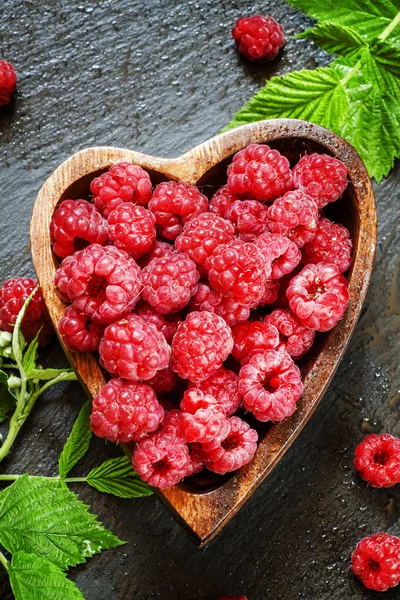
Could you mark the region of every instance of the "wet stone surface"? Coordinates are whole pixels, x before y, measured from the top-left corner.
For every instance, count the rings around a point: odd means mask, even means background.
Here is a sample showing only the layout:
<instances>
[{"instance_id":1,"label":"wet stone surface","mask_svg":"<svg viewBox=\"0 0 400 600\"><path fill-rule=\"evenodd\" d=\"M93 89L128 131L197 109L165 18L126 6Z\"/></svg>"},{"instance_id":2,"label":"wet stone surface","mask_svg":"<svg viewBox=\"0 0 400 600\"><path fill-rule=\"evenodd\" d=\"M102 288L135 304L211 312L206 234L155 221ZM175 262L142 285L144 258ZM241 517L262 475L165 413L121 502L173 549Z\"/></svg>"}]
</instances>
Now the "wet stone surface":
<instances>
[{"instance_id":1,"label":"wet stone surface","mask_svg":"<svg viewBox=\"0 0 400 600\"><path fill-rule=\"evenodd\" d=\"M129 543L116 550L106 552L70 572L87 600L210 600L220 593L242 592L251 600L369 600L379 596L365 591L349 573L349 559L356 542L363 536L381 530L399 535L400 489L373 490L358 480L352 467L352 451L365 433L387 431L400 436L400 385L398 369L400 316L398 248L400 244L398 217L400 168L398 162L389 177L376 190L379 218L379 240L375 272L365 307L348 351L319 408L285 458L221 534L205 548L198 550L156 498L123 501L77 484L73 488L106 525ZM10 108L0 112L0 279L33 273L29 250L28 226L31 209L39 188L52 170L72 153L90 145L113 145L174 157L215 134L270 75L326 64L328 57L308 42L290 39L281 58L271 66L248 66L235 54L229 28L240 15L255 11L270 12L283 24L289 38L311 22L281 0L273 3L200 0L196 1L78 0L2 2L0 25L0 55L14 63L20 76L17 98ZM38 405L21 434L10 458L0 468L9 473L56 474L58 455L85 397L77 383L50 391ZM78 477L118 451L97 439L84 462L72 472ZM42 357L45 363L60 367L65 359L56 341ZM9 597L5 586L0 583L0 598ZM381 597L399 598L399 590Z\"/></svg>"}]
</instances>

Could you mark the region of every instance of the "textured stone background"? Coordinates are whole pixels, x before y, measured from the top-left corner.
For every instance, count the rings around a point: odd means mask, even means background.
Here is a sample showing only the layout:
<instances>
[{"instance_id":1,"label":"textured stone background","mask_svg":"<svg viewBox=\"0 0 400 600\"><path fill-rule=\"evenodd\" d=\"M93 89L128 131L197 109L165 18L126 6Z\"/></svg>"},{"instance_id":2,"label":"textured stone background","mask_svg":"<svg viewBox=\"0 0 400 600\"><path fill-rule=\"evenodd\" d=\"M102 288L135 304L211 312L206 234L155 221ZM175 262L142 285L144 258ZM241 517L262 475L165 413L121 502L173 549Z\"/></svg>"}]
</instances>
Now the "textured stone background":
<instances>
[{"instance_id":1,"label":"textured stone background","mask_svg":"<svg viewBox=\"0 0 400 600\"><path fill-rule=\"evenodd\" d=\"M310 21L280 0L270 4L245 0L148 0L142 3L137 0L0 0L0 56L14 62L19 75L18 95L11 108L0 112L0 280L16 275L32 275L28 233L29 216L37 191L54 168L72 153L90 145L115 145L173 157L215 134L271 74L326 64L327 56L308 42L289 39ZM400 199L400 167L397 163L389 178L376 188L380 224L376 268L367 302L351 344L333 382L310 423L277 468L236 517L212 543L204 549L197 549L156 498L123 501L78 485L74 488L106 525L129 543L120 549L106 552L70 572L87 600L208 600L223 592L242 592L252 600L324 600L371 599L379 596L365 592L349 573L349 557L358 538L378 530L399 534L399 489L373 490L357 480L352 465L352 452L364 433L386 431L400 435L400 384L398 371L400 312L398 255L400 231L396 221ZM76 383L47 394L35 411L2 469L10 473L55 474L58 455L85 396ZM289 40L281 59L268 68L246 65L235 53L229 31L238 16L255 11L270 12L284 24ZM78 476L116 451L95 440L90 455L74 471ZM44 359L50 364L61 365L63 358L56 341ZM398 599L400 591L381 596ZM0 598L8 597L4 586Z\"/></svg>"}]
</instances>

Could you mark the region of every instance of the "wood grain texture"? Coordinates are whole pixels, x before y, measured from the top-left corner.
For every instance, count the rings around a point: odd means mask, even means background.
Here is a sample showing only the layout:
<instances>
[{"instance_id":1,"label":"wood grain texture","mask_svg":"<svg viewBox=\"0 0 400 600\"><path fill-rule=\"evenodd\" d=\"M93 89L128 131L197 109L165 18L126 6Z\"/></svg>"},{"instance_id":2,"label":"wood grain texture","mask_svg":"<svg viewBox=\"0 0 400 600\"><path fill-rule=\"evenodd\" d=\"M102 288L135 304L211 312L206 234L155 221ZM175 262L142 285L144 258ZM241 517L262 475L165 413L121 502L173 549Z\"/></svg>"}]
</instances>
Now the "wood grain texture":
<instances>
[{"instance_id":1,"label":"wood grain texture","mask_svg":"<svg viewBox=\"0 0 400 600\"><path fill-rule=\"evenodd\" d=\"M303 154L317 151L332 154L345 163L349 173L349 187L333 209L340 212L336 219L344 222L351 232L354 244L354 261L348 277L350 296L349 306L344 317L333 330L321 336L302 366L304 392L292 417L270 427L262 438L252 462L227 478L221 479L221 485L199 487L181 484L156 493L200 545L206 544L229 521L271 471L293 442L315 410L332 378L344 353L360 314L369 284L374 261L376 241L376 211L372 187L364 165L353 148L346 142L326 129L298 120L285 119L260 122L238 128L211 139L176 159L157 158L128 150L108 147L91 148L75 154L62 164L46 181L39 193L33 211L31 223L31 246L34 265L52 321L56 325L61 317L65 306L56 294L53 282L57 261L51 251L49 227L53 211L61 199L87 197L91 178L108 169L111 165L124 159L139 165L149 171L154 183L168 179L180 179L190 183L212 188L222 184L227 161L234 153L252 143L269 143L286 155L293 165ZM104 384L104 376L94 355L73 353L64 347L66 354L88 394L94 397Z\"/></svg>"}]
</instances>

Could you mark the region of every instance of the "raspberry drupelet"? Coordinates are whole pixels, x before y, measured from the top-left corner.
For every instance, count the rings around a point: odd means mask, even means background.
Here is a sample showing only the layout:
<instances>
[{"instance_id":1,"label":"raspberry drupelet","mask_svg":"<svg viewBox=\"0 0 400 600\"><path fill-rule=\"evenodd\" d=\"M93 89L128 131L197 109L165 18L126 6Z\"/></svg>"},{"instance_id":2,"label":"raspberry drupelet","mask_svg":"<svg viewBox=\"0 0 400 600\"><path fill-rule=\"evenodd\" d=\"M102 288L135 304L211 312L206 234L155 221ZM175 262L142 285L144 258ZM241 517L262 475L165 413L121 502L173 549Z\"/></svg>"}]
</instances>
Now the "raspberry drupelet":
<instances>
[{"instance_id":1,"label":"raspberry drupelet","mask_svg":"<svg viewBox=\"0 0 400 600\"><path fill-rule=\"evenodd\" d=\"M397 586L400 582L400 538L381 532L373 535L363 538L357 545L352 555L351 564L352 571L361 581L366 588L375 590L379 592L383 592L390 588Z\"/></svg>"},{"instance_id":2,"label":"raspberry drupelet","mask_svg":"<svg viewBox=\"0 0 400 600\"><path fill-rule=\"evenodd\" d=\"M225 218L233 224L240 239L246 242L250 242L256 239L261 234L268 230L267 219L267 207L263 204L255 200L236 200L227 211Z\"/></svg>"},{"instance_id":3,"label":"raspberry drupelet","mask_svg":"<svg viewBox=\"0 0 400 600\"><path fill-rule=\"evenodd\" d=\"M140 269L136 263L127 253L112 246L103 247L97 244L93 244L63 260L61 266L56 272L54 281L61 298L73 303L77 311L91 318L93 322L100 324L110 324L130 312L139 299L142 288L140 273Z\"/></svg>"},{"instance_id":4,"label":"raspberry drupelet","mask_svg":"<svg viewBox=\"0 0 400 600\"><path fill-rule=\"evenodd\" d=\"M260 321L248 321L238 325L232 329L232 333L234 341L234 345L232 351L232 356L243 365L248 363L251 357L257 353L277 348L280 342L278 329L273 325Z\"/></svg>"},{"instance_id":5,"label":"raspberry drupelet","mask_svg":"<svg viewBox=\"0 0 400 600\"><path fill-rule=\"evenodd\" d=\"M200 283L197 291L191 299L189 306L192 310L203 311L209 311L223 318L230 327L235 325L240 322L247 321L250 316L250 306L243 306L231 298L224 297L221 293L211 289L208 284Z\"/></svg>"},{"instance_id":6,"label":"raspberry drupelet","mask_svg":"<svg viewBox=\"0 0 400 600\"><path fill-rule=\"evenodd\" d=\"M285 237L278 234L266 233L255 240L256 245L260 251L264 259L264 266L267 278L273 279L279 279L285 275L293 271L296 266L300 263L301 257L301 252L294 242Z\"/></svg>"},{"instance_id":7,"label":"raspberry drupelet","mask_svg":"<svg viewBox=\"0 0 400 600\"><path fill-rule=\"evenodd\" d=\"M239 379L238 375L232 371L221 367L208 378L197 384L189 383L189 389L196 388L200 390L204 393L213 396L217 401L220 406L222 406L227 416L232 416L240 406L242 402L242 397L238 389Z\"/></svg>"},{"instance_id":8,"label":"raspberry drupelet","mask_svg":"<svg viewBox=\"0 0 400 600\"><path fill-rule=\"evenodd\" d=\"M171 368L182 378L197 383L207 378L220 368L233 349L233 340L230 328L222 318L208 311L200 312L196 311L190 313L184 322L180 323L172 342L172 349Z\"/></svg>"},{"instance_id":9,"label":"raspberry drupelet","mask_svg":"<svg viewBox=\"0 0 400 600\"><path fill-rule=\"evenodd\" d=\"M315 200L320 210L330 202L336 201L343 193L348 185L347 172L346 166L339 160L328 155L315 153L303 156L293 169L294 183L294 187L305 192Z\"/></svg>"},{"instance_id":10,"label":"raspberry drupelet","mask_svg":"<svg viewBox=\"0 0 400 600\"><path fill-rule=\"evenodd\" d=\"M197 187L189 185L183 182L168 181L160 183L155 189L150 201L148 207L154 214L156 219L157 227L161 236L170 240L175 240L181 233L185 224L192 218L208 210L208 200L206 196L201 193Z\"/></svg>"},{"instance_id":11,"label":"raspberry drupelet","mask_svg":"<svg viewBox=\"0 0 400 600\"><path fill-rule=\"evenodd\" d=\"M272 61L276 58L280 49L285 45L284 31L281 25L275 19L258 14L247 17L241 17L236 23L232 31L232 34L239 52L242 55L249 61L254 62Z\"/></svg>"},{"instance_id":12,"label":"raspberry drupelet","mask_svg":"<svg viewBox=\"0 0 400 600\"><path fill-rule=\"evenodd\" d=\"M83 314L79 313L73 306L67 306L63 315L58 324L59 332L65 345L69 347L72 351L79 352L88 352L97 350L104 332L104 326L93 323L91 323L90 319Z\"/></svg>"},{"instance_id":13,"label":"raspberry drupelet","mask_svg":"<svg viewBox=\"0 0 400 600\"><path fill-rule=\"evenodd\" d=\"M140 317L134 314L129 314L124 318L108 326L105 330L99 347L100 363L110 374L136 381L140 379L147 380L152 378L159 371L168 367L171 351L162 333L160 333L154 324L145 321Z\"/></svg>"},{"instance_id":14,"label":"raspberry drupelet","mask_svg":"<svg viewBox=\"0 0 400 600\"><path fill-rule=\"evenodd\" d=\"M155 240L155 241L150 250L150 251L143 256L138 260L139 265L143 268L146 266L155 258L167 257L173 255L175 251L172 245L166 242L158 241L160 240Z\"/></svg>"},{"instance_id":15,"label":"raspberry drupelet","mask_svg":"<svg viewBox=\"0 0 400 600\"><path fill-rule=\"evenodd\" d=\"M337 266L332 264L318 263L317 265L310 264L303 268L297 276L292 279L286 293L290 308L305 326L320 332L324 332L330 330L343 316L347 307L349 299L348 284L346 279L340 272Z\"/></svg>"},{"instance_id":16,"label":"raspberry drupelet","mask_svg":"<svg viewBox=\"0 0 400 600\"><path fill-rule=\"evenodd\" d=\"M201 389L194 387L185 391L180 406L182 412L181 419L181 425L187 442L205 443L210 442L218 435L224 435L228 429L228 425L225 411L216 398L209 394L204 393Z\"/></svg>"},{"instance_id":17,"label":"raspberry drupelet","mask_svg":"<svg viewBox=\"0 0 400 600\"><path fill-rule=\"evenodd\" d=\"M342 224L336 224L325 218L320 218L313 240L305 244L303 250L303 262L306 264L323 262L336 265L342 274L351 266L352 260L352 244L349 232Z\"/></svg>"},{"instance_id":18,"label":"raspberry drupelet","mask_svg":"<svg viewBox=\"0 0 400 600\"><path fill-rule=\"evenodd\" d=\"M253 413L259 421L279 421L292 415L296 409L296 404L302 394L303 388L300 372L287 352L283 350L270 350L263 353L257 353L241 369L239 375L239 390L243 396L245 409Z\"/></svg>"},{"instance_id":19,"label":"raspberry drupelet","mask_svg":"<svg viewBox=\"0 0 400 600\"><path fill-rule=\"evenodd\" d=\"M375 488L390 487L400 482L400 440L389 434L372 434L366 436L362 442L356 447L355 454L354 464L362 479L368 482Z\"/></svg>"},{"instance_id":20,"label":"raspberry drupelet","mask_svg":"<svg viewBox=\"0 0 400 600\"><path fill-rule=\"evenodd\" d=\"M64 200L54 212L50 226L50 233L53 246L53 250L57 256L64 258L73 254L76 250L88 245L95 243L102 245L107 241L108 235L108 229L107 222L93 205L85 200Z\"/></svg>"},{"instance_id":21,"label":"raspberry drupelet","mask_svg":"<svg viewBox=\"0 0 400 600\"><path fill-rule=\"evenodd\" d=\"M217 190L212 197L209 204L209 211L220 216L220 217L225 218L226 213L229 208L235 201L239 199L238 196L229 191L228 185L226 184Z\"/></svg>"},{"instance_id":22,"label":"raspberry drupelet","mask_svg":"<svg viewBox=\"0 0 400 600\"><path fill-rule=\"evenodd\" d=\"M155 219L153 213L142 206L129 202L121 204L108 215L108 232L109 238L114 244L118 248L125 251L136 260L150 251L156 238Z\"/></svg>"},{"instance_id":23,"label":"raspberry drupelet","mask_svg":"<svg viewBox=\"0 0 400 600\"><path fill-rule=\"evenodd\" d=\"M162 315L153 307L141 301L135 306L134 313L141 317L144 321L153 323L156 327L164 336L167 342L170 344L178 326L181 320L177 315Z\"/></svg>"},{"instance_id":24,"label":"raspberry drupelet","mask_svg":"<svg viewBox=\"0 0 400 600\"><path fill-rule=\"evenodd\" d=\"M91 429L98 437L105 438L113 442L128 443L137 442L158 429L164 415L164 411L157 398L152 388L147 385L128 381L120 378L110 380L93 400L90 421Z\"/></svg>"},{"instance_id":25,"label":"raspberry drupelet","mask_svg":"<svg viewBox=\"0 0 400 600\"><path fill-rule=\"evenodd\" d=\"M0 107L4 106L9 104L15 92L16 88L17 78L15 70L12 64L4 60L0 60Z\"/></svg>"},{"instance_id":26,"label":"raspberry drupelet","mask_svg":"<svg viewBox=\"0 0 400 600\"><path fill-rule=\"evenodd\" d=\"M228 187L230 192L237 195L242 198L258 200L268 202L276 198L293 189L294 182L288 159L282 155L276 150L272 149L267 145L255 144L251 144L244 149L236 153L231 164L228 168Z\"/></svg>"},{"instance_id":27,"label":"raspberry drupelet","mask_svg":"<svg viewBox=\"0 0 400 600\"><path fill-rule=\"evenodd\" d=\"M119 205L125 202L131 202L135 204L147 205L151 197L152 191L152 185L150 179L149 174L140 167L124 161L113 166L105 173L91 182L90 189L94 196L93 200L97 209L107 218L112 210L116 209Z\"/></svg>"},{"instance_id":28,"label":"raspberry drupelet","mask_svg":"<svg viewBox=\"0 0 400 600\"><path fill-rule=\"evenodd\" d=\"M287 192L282 198L277 198L268 209L268 228L273 233L286 236L300 248L313 239L317 231L318 213L318 207L315 201L305 193L300 190Z\"/></svg>"},{"instance_id":29,"label":"raspberry drupelet","mask_svg":"<svg viewBox=\"0 0 400 600\"><path fill-rule=\"evenodd\" d=\"M289 310L276 309L270 314L265 317L264 322L274 326L278 329L280 336L280 348L284 348L293 359L300 359L312 346L315 336L315 331L303 325L299 319Z\"/></svg>"}]
</instances>

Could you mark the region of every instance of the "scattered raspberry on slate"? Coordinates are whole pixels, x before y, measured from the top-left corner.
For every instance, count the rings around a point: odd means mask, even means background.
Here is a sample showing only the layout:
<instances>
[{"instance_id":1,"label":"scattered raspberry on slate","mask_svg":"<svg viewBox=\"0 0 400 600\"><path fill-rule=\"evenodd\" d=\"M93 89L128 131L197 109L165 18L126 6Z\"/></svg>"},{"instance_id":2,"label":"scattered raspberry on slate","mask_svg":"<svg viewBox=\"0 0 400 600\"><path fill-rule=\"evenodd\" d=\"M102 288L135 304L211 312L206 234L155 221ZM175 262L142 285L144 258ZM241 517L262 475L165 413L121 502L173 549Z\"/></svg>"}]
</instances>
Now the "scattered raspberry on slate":
<instances>
[{"instance_id":1,"label":"scattered raspberry on slate","mask_svg":"<svg viewBox=\"0 0 400 600\"><path fill-rule=\"evenodd\" d=\"M246 596L239 595L241 596L229 595L227 596L221 596L216 599L217 600L247 600Z\"/></svg>"},{"instance_id":2,"label":"scattered raspberry on slate","mask_svg":"<svg viewBox=\"0 0 400 600\"><path fill-rule=\"evenodd\" d=\"M252 356L260 352L277 348L280 342L278 329L274 326L261 321L248 321L233 327L232 332L234 343L232 351L232 356L243 365L248 363Z\"/></svg>"},{"instance_id":3,"label":"scattered raspberry on slate","mask_svg":"<svg viewBox=\"0 0 400 600\"><path fill-rule=\"evenodd\" d=\"M299 369L285 350L270 350L263 353L257 353L241 369L239 375L239 390L243 395L245 409L253 413L259 421L279 421L292 415L296 409L296 404L302 394L303 388Z\"/></svg>"},{"instance_id":4,"label":"scattered raspberry on slate","mask_svg":"<svg viewBox=\"0 0 400 600\"><path fill-rule=\"evenodd\" d=\"M347 167L339 160L326 154L313 154L303 156L293 169L295 189L303 190L316 201L320 209L329 203L337 200L342 195L348 184L347 175Z\"/></svg>"},{"instance_id":5,"label":"scattered raspberry on slate","mask_svg":"<svg viewBox=\"0 0 400 600\"><path fill-rule=\"evenodd\" d=\"M381 532L373 535L363 538L357 545L352 555L351 564L352 572L359 578L366 588L375 590L379 592L383 592L390 588L397 586L400 582L400 538Z\"/></svg>"},{"instance_id":6,"label":"scattered raspberry on slate","mask_svg":"<svg viewBox=\"0 0 400 600\"><path fill-rule=\"evenodd\" d=\"M114 244L118 248L125 251L135 259L137 259L150 251L156 238L155 219L153 213L142 206L129 202L121 204L108 215L108 230L109 238Z\"/></svg>"},{"instance_id":7,"label":"scattered raspberry on slate","mask_svg":"<svg viewBox=\"0 0 400 600\"><path fill-rule=\"evenodd\" d=\"M225 218L226 213L229 208L235 201L239 199L238 196L229 191L228 185L226 184L217 190L210 200L209 209L210 212L218 215L223 218Z\"/></svg>"},{"instance_id":8,"label":"scattered raspberry on slate","mask_svg":"<svg viewBox=\"0 0 400 600\"><path fill-rule=\"evenodd\" d=\"M281 284L280 285L280 280L276 279L267 279L265 283L264 293L260 301L260 305L267 305L275 303L277 301Z\"/></svg>"},{"instance_id":9,"label":"scattered raspberry on slate","mask_svg":"<svg viewBox=\"0 0 400 600\"><path fill-rule=\"evenodd\" d=\"M200 390L204 393L213 396L224 409L227 416L232 416L240 406L242 402L242 397L238 389L239 379L238 375L232 371L231 371L222 367L217 370L208 378L197 384L189 383L189 389L196 388Z\"/></svg>"},{"instance_id":10,"label":"scattered raspberry on slate","mask_svg":"<svg viewBox=\"0 0 400 600\"><path fill-rule=\"evenodd\" d=\"M103 337L99 347L100 361L103 367L111 374L135 381L140 379L147 380L152 378L159 371L168 367L171 351L162 333L160 333L154 324L145 321L140 317L134 314L129 314L124 318L110 325L105 329Z\"/></svg>"},{"instance_id":11,"label":"scattered raspberry on slate","mask_svg":"<svg viewBox=\"0 0 400 600\"><path fill-rule=\"evenodd\" d=\"M254 62L271 61L276 58L280 49L285 45L284 31L282 27L275 19L258 14L247 17L241 17L236 23L232 31L232 34L239 52L242 55L248 60Z\"/></svg>"},{"instance_id":12,"label":"scattered raspberry on slate","mask_svg":"<svg viewBox=\"0 0 400 600\"><path fill-rule=\"evenodd\" d=\"M172 339L181 320L177 315L162 315L153 307L142 301L141 301L135 306L134 313L141 317L145 322L153 323L164 336L167 342L171 343Z\"/></svg>"},{"instance_id":13,"label":"scattered raspberry on slate","mask_svg":"<svg viewBox=\"0 0 400 600\"><path fill-rule=\"evenodd\" d=\"M317 263L322 262L335 264L343 274L351 266L352 260L352 244L349 232L343 225L332 223L329 219L321 218L318 223L316 234L312 241L306 243L303 249L303 260L304 264Z\"/></svg>"},{"instance_id":14,"label":"scattered raspberry on slate","mask_svg":"<svg viewBox=\"0 0 400 600\"><path fill-rule=\"evenodd\" d=\"M216 398L209 394L204 393L201 389L194 387L185 391L180 406L182 412L181 423L185 436L186 441L191 443L195 442L200 443L206 443L211 441L218 435L224 435L229 430L225 411Z\"/></svg>"},{"instance_id":15,"label":"scattered raspberry on slate","mask_svg":"<svg viewBox=\"0 0 400 600\"><path fill-rule=\"evenodd\" d=\"M175 252L174 248L169 243L156 240L152 246L149 252L143 256L138 260L138 263L142 268L148 265L154 258L158 258L170 256L174 254Z\"/></svg>"},{"instance_id":16,"label":"scattered raspberry on slate","mask_svg":"<svg viewBox=\"0 0 400 600\"><path fill-rule=\"evenodd\" d=\"M303 268L297 276L292 279L286 293L291 309L304 325L317 331L324 332L330 330L343 316L349 302L348 284L346 279L340 272L337 266L332 264L319 263L315 265L310 264Z\"/></svg>"},{"instance_id":17,"label":"scattered raspberry on slate","mask_svg":"<svg viewBox=\"0 0 400 600\"><path fill-rule=\"evenodd\" d=\"M96 435L114 442L128 443L137 442L158 429L164 415L164 410L158 401L155 393L152 388L147 385L133 382L119 378L110 380L93 400L90 421L91 428Z\"/></svg>"},{"instance_id":18,"label":"scattered raspberry on slate","mask_svg":"<svg viewBox=\"0 0 400 600\"><path fill-rule=\"evenodd\" d=\"M152 388L157 395L164 392L170 392L176 386L177 382L177 376L168 368L158 371L150 380L146 380L146 384L152 387Z\"/></svg>"},{"instance_id":19,"label":"scattered raspberry on slate","mask_svg":"<svg viewBox=\"0 0 400 600\"><path fill-rule=\"evenodd\" d=\"M300 248L313 239L317 231L318 213L318 207L315 201L305 193L300 190L287 192L282 198L277 198L268 209L268 224L269 230L273 233L286 236Z\"/></svg>"},{"instance_id":20,"label":"scattered raspberry on slate","mask_svg":"<svg viewBox=\"0 0 400 600\"><path fill-rule=\"evenodd\" d=\"M259 200L264 202L271 201L284 193L293 189L294 182L288 159L282 155L276 150L272 149L267 145L255 144L251 144L244 149L236 153L231 164L228 168L228 187L231 192L238 195L242 198Z\"/></svg>"},{"instance_id":21,"label":"scattered raspberry on slate","mask_svg":"<svg viewBox=\"0 0 400 600\"><path fill-rule=\"evenodd\" d=\"M89 318L79 312L72 306L67 306L61 319L58 324L59 333L61 334L64 344L69 347L72 351L81 352L97 351L104 331L104 326L92 323Z\"/></svg>"},{"instance_id":22,"label":"scattered raspberry on slate","mask_svg":"<svg viewBox=\"0 0 400 600\"><path fill-rule=\"evenodd\" d=\"M3 60L0 60L0 107L4 106L9 104L14 94L16 89L17 77L16 73L12 64Z\"/></svg>"},{"instance_id":23,"label":"scattered raspberry on slate","mask_svg":"<svg viewBox=\"0 0 400 600\"><path fill-rule=\"evenodd\" d=\"M211 289L206 283L200 283L197 291L191 299L189 306L192 310L203 311L209 311L223 318L230 327L235 325L240 322L247 321L250 316L250 306L243 306L231 298L226 298L220 293Z\"/></svg>"},{"instance_id":24,"label":"scattered raspberry on slate","mask_svg":"<svg viewBox=\"0 0 400 600\"><path fill-rule=\"evenodd\" d=\"M92 181L90 187L91 192L94 196L93 201L99 211L106 217L123 202L131 202L135 204L147 205L151 197L152 191L152 185L148 173L140 167L124 161L111 167L108 171Z\"/></svg>"},{"instance_id":25,"label":"scattered raspberry on slate","mask_svg":"<svg viewBox=\"0 0 400 600\"><path fill-rule=\"evenodd\" d=\"M64 200L55 211L50 226L50 233L53 246L53 250L57 256L64 258L73 254L76 250L81 249L85 246L95 243L102 245L107 241L108 235L108 229L107 222L97 210L94 205L84 200Z\"/></svg>"},{"instance_id":26,"label":"scattered raspberry on slate","mask_svg":"<svg viewBox=\"0 0 400 600\"><path fill-rule=\"evenodd\" d=\"M275 279L279 279L285 275L292 272L295 267L300 263L301 257L301 252L294 242L278 234L265 233L255 240L255 244L259 249L264 259L264 266L267 278ZM269 275L269 265L272 268Z\"/></svg>"},{"instance_id":27,"label":"scattered raspberry on slate","mask_svg":"<svg viewBox=\"0 0 400 600\"><path fill-rule=\"evenodd\" d=\"M37 281L29 278L14 278L4 282L0 289L0 330L7 331L12 333L18 314L28 297L38 285ZM40 288L33 297L27 309L21 325L21 330L24 336L26 343L32 341L41 329L38 341L41 347L47 344L54 332L45 304Z\"/></svg>"},{"instance_id":28,"label":"scattered raspberry on slate","mask_svg":"<svg viewBox=\"0 0 400 600\"><path fill-rule=\"evenodd\" d=\"M387 433L379 435L375 434L367 435L361 443L356 447L355 454L354 464L362 479L366 480L374 487L390 487L400 482L400 440Z\"/></svg>"},{"instance_id":29,"label":"scattered raspberry on slate","mask_svg":"<svg viewBox=\"0 0 400 600\"><path fill-rule=\"evenodd\" d=\"M190 313L184 322L180 323L172 342L172 350L171 367L180 377L197 383L207 378L217 370L231 353L233 345L233 340L230 328L222 318L207 311L199 312L195 311Z\"/></svg>"},{"instance_id":30,"label":"scattered raspberry on slate","mask_svg":"<svg viewBox=\"0 0 400 600\"><path fill-rule=\"evenodd\" d=\"M241 240L248 242L254 241L258 236L268 230L267 219L267 207L263 204L255 200L236 200L227 211L225 218L231 222L235 227L236 232Z\"/></svg>"},{"instance_id":31,"label":"scattered raspberry on slate","mask_svg":"<svg viewBox=\"0 0 400 600\"><path fill-rule=\"evenodd\" d=\"M289 310L276 309L270 314L265 317L264 322L274 326L278 329L280 336L280 347L284 348L293 359L300 359L311 347L315 337L315 331L303 325L299 319Z\"/></svg>"},{"instance_id":32,"label":"scattered raspberry on slate","mask_svg":"<svg viewBox=\"0 0 400 600\"><path fill-rule=\"evenodd\" d=\"M170 240L175 240L177 236L181 234L184 225L192 218L208 210L208 201L207 197L203 195L197 187L189 185L183 182L168 181L160 183L155 189L149 203L148 207L154 214L156 218L157 227L161 236Z\"/></svg>"}]
</instances>

